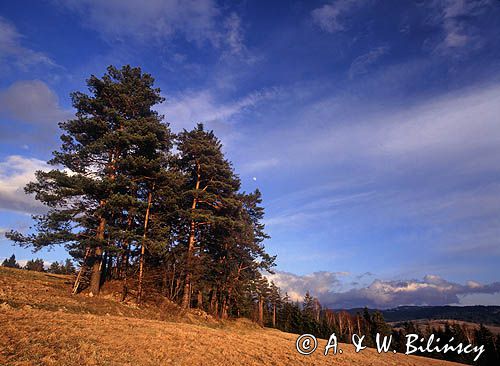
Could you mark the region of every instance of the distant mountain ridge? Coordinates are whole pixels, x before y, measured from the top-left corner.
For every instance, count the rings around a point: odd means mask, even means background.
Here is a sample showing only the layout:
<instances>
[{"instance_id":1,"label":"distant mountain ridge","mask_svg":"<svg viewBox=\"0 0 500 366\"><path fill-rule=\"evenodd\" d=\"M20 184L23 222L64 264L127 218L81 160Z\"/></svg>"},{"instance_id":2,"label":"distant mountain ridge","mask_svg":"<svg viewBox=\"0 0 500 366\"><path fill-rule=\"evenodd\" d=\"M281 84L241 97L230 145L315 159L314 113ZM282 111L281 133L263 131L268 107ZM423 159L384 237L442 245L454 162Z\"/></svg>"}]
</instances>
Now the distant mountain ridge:
<instances>
[{"instance_id":1,"label":"distant mountain ridge","mask_svg":"<svg viewBox=\"0 0 500 366\"><path fill-rule=\"evenodd\" d=\"M387 322L397 322L421 319L447 319L495 325L500 325L500 306L489 306L478 305L474 306L402 306L390 309L380 310ZM364 308L354 308L345 310L351 314L362 313ZM368 309L370 313L376 311L376 309Z\"/></svg>"}]
</instances>

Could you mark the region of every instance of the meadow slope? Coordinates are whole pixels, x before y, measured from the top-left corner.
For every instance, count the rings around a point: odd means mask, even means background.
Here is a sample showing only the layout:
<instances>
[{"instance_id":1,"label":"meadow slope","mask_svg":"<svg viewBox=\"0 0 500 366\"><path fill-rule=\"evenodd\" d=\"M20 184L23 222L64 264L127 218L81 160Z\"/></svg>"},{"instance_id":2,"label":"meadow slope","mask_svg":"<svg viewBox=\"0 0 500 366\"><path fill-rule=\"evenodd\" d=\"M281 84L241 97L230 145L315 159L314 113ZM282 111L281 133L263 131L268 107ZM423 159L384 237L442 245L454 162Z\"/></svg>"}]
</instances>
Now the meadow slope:
<instances>
[{"instance_id":1,"label":"meadow slope","mask_svg":"<svg viewBox=\"0 0 500 366\"><path fill-rule=\"evenodd\" d=\"M302 356L295 351L296 335L272 329L263 329L246 320L242 320L220 323L201 313L195 312L183 313L165 305L150 305L140 308L132 304L120 304L110 295L92 299L83 295L69 296L70 279L65 277L0 268L0 365L138 365L304 365L399 365L403 366L454 365L453 363L399 354L377 354L375 350L369 349L357 354L351 345L341 344L344 354L323 356L321 351L327 341L321 341L317 351L312 356Z\"/></svg>"}]
</instances>

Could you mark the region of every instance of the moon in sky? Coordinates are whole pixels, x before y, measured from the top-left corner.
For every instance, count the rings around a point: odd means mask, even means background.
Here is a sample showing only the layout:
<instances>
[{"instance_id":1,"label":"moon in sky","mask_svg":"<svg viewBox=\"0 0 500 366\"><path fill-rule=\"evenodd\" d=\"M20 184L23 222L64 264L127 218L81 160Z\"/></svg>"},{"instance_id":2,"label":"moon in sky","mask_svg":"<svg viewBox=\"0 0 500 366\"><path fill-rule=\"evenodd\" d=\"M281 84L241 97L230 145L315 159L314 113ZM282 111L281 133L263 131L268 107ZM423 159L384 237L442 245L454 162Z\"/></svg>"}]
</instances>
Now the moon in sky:
<instances>
[{"instance_id":1,"label":"moon in sky","mask_svg":"<svg viewBox=\"0 0 500 366\"><path fill-rule=\"evenodd\" d=\"M257 178L255 177L251 178L255 181L257 181Z\"/></svg>"}]
</instances>

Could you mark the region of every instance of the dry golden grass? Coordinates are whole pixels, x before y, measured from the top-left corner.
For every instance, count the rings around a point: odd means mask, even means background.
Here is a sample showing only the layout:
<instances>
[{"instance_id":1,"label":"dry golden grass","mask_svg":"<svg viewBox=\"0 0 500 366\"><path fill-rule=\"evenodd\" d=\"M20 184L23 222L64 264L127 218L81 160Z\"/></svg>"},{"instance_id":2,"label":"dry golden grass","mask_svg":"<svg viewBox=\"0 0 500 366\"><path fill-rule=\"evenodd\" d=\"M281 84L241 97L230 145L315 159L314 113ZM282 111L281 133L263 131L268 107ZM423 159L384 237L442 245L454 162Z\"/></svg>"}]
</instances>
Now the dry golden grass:
<instances>
[{"instance_id":1,"label":"dry golden grass","mask_svg":"<svg viewBox=\"0 0 500 366\"><path fill-rule=\"evenodd\" d=\"M113 298L99 299L70 295L65 276L51 276L21 271L0 269L0 365L12 366L31 365L135 365L139 366L160 365L379 365L423 366L428 365L454 365L447 362L398 354L377 354L375 350L369 349L357 354L351 345L340 344L345 353L325 357L321 354L326 342L321 340L317 350L312 356L302 356L294 349L297 336L271 329L262 329L247 321L243 320L214 325L213 321L198 318L198 325L180 322L184 316L177 314L172 318L177 322L161 320L159 314L151 308L141 309L117 303ZM190 314L188 320L197 316Z\"/></svg>"}]
</instances>

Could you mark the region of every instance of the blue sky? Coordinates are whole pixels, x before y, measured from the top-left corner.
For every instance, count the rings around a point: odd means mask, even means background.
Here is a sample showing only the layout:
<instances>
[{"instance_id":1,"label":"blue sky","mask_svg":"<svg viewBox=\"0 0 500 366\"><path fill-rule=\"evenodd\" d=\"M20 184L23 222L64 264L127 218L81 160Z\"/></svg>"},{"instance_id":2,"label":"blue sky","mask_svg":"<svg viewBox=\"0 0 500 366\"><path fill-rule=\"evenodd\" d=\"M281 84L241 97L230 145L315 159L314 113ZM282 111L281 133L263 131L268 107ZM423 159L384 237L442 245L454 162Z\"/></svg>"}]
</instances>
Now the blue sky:
<instances>
[{"instance_id":1,"label":"blue sky","mask_svg":"<svg viewBox=\"0 0 500 366\"><path fill-rule=\"evenodd\" d=\"M73 112L69 98L70 91L85 90L85 79L91 74L102 75L108 65L136 64L154 76L167 101L158 107L175 132L201 121L217 132L247 191L257 188L263 191L267 229L272 238L265 244L270 252L278 255L277 273L271 278L298 300L308 289L330 306L370 306L387 307L405 304L500 304L499 262L500 258L500 113L500 2L492 0L408 1L342 0L324 1L135 1L51 1L1 2L0 11L0 230L30 228L30 215L43 209L21 190L58 145L57 122L70 118ZM0 258L15 253L18 259L33 258L31 251L14 247L5 239L0 239ZM63 249L37 254L50 261L66 258Z\"/></svg>"}]
</instances>

